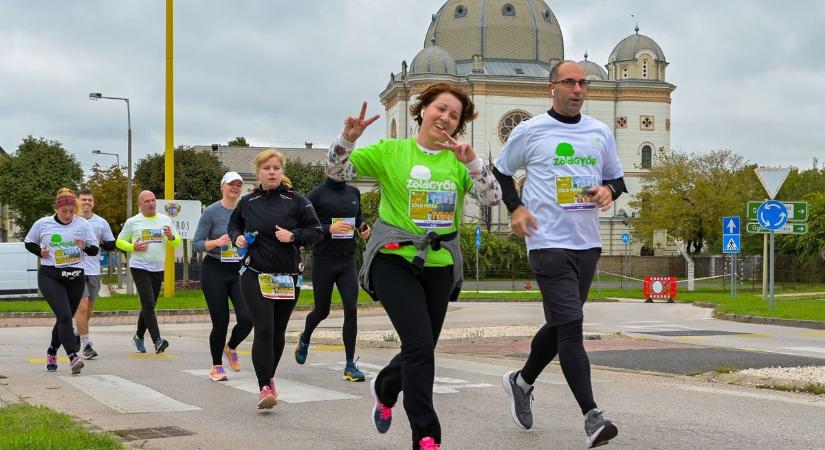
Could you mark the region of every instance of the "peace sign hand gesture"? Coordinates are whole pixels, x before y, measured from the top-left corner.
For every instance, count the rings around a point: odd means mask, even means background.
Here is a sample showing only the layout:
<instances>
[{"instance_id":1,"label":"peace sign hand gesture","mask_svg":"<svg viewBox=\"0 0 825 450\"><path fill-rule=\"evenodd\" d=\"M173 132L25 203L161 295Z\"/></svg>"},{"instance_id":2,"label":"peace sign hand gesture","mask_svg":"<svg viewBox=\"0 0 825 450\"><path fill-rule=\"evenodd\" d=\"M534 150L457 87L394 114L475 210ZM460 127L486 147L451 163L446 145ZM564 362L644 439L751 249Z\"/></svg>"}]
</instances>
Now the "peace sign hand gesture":
<instances>
[{"instance_id":1,"label":"peace sign hand gesture","mask_svg":"<svg viewBox=\"0 0 825 450\"><path fill-rule=\"evenodd\" d=\"M447 142L436 142L437 146L442 149L447 149L452 151L460 162L467 164L473 161L478 157L471 144L457 141L445 131L441 130L442 134L446 138Z\"/></svg>"},{"instance_id":2,"label":"peace sign hand gesture","mask_svg":"<svg viewBox=\"0 0 825 450\"><path fill-rule=\"evenodd\" d=\"M380 116L377 114L365 120L365 118L367 107L367 101L363 102L363 103L358 117L351 116L347 116L344 122L345 126L342 135L349 142L354 143L363 133L367 127L377 120Z\"/></svg>"}]
</instances>

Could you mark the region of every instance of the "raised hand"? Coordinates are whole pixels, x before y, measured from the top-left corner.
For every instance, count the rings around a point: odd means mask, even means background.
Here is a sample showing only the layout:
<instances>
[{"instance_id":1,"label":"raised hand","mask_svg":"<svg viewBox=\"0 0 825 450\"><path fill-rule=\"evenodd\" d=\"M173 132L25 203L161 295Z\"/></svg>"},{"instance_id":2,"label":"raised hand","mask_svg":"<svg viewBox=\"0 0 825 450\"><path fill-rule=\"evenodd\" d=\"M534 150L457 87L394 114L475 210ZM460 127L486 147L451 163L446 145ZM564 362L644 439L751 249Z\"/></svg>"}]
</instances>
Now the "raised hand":
<instances>
[{"instance_id":1,"label":"raised hand","mask_svg":"<svg viewBox=\"0 0 825 450\"><path fill-rule=\"evenodd\" d=\"M347 116L344 121L345 126L342 135L348 141L354 143L363 133L367 127L377 120L380 116L376 114L368 119L365 118L367 107L367 101L363 102L363 103L358 117L352 116Z\"/></svg>"},{"instance_id":2,"label":"raised hand","mask_svg":"<svg viewBox=\"0 0 825 450\"><path fill-rule=\"evenodd\" d=\"M518 206L513 212L511 216L511 229L514 234L521 237L526 236L532 236L532 230L538 229L538 222L531 212L523 206Z\"/></svg>"},{"instance_id":3,"label":"raised hand","mask_svg":"<svg viewBox=\"0 0 825 450\"><path fill-rule=\"evenodd\" d=\"M50 248L46 246L42 247L41 248L41 258L44 259L49 259L50 257Z\"/></svg>"},{"instance_id":4,"label":"raised hand","mask_svg":"<svg viewBox=\"0 0 825 450\"><path fill-rule=\"evenodd\" d=\"M362 225L360 233L361 238L365 239L369 238L369 237L371 233L371 229L368 224L365 221Z\"/></svg>"},{"instance_id":5,"label":"raised hand","mask_svg":"<svg viewBox=\"0 0 825 450\"><path fill-rule=\"evenodd\" d=\"M352 226L349 222L341 220L330 225L330 234L351 234L353 230Z\"/></svg>"},{"instance_id":6,"label":"raised hand","mask_svg":"<svg viewBox=\"0 0 825 450\"><path fill-rule=\"evenodd\" d=\"M601 211L605 211L609 209L613 202L611 193L610 189L604 186L595 186L588 189L587 192L591 195L590 201L595 204L599 207Z\"/></svg>"},{"instance_id":7,"label":"raised hand","mask_svg":"<svg viewBox=\"0 0 825 450\"><path fill-rule=\"evenodd\" d=\"M175 238L171 228L167 225L163 226L163 232L165 236L166 236L168 240L174 240Z\"/></svg>"},{"instance_id":8,"label":"raised hand","mask_svg":"<svg viewBox=\"0 0 825 450\"><path fill-rule=\"evenodd\" d=\"M139 240L138 240L134 242L134 251L139 252L147 251L149 244L143 241Z\"/></svg>"},{"instance_id":9,"label":"raised hand","mask_svg":"<svg viewBox=\"0 0 825 450\"><path fill-rule=\"evenodd\" d=\"M451 150L459 161L465 164L469 163L476 159L477 155L471 144L458 141L451 136L446 131L440 130L447 141L441 142L436 142L436 146L442 149L446 149Z\"/></svg>"},{"instance_id":10,"label":"raised hand","mask_svg":"<svg viewBox=\"0 0 825 450\"><path fill-rule=\"evenodd\" d=\"M275 235L279 242L287 243L292 242L294 238L294 234L290 231L281 227L276 225L276 231Z\"/></svg>"},{"instance_id":11,"label":"raised hand","mask_svg":"<svg viewBox=\"0 0 825 450\"><path fill-rule=\"evenodd\" d=\"M239 248L243 248L247 247L247 241L244 235L245 234L240 234L237 238L235 242L235 247Z\"/></svg>"}]
</instances>

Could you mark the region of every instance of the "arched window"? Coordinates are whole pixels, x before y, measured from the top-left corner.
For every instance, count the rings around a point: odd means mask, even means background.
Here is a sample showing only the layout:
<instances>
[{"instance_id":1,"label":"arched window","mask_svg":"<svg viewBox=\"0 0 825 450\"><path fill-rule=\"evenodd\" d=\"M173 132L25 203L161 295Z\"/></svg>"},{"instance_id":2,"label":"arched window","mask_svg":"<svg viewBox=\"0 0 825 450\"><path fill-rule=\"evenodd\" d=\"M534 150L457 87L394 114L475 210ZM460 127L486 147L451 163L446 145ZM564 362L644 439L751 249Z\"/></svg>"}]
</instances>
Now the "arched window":
<instances>
[{"instance_id":1,"label":"arched window","mask_svg":"<svg viewBox=\"0 0 825 450\"><path fill-rule=\"evenodd\" d=\"M652 146L645 144L641 150L641 168L648 169L652 168Z\"/></svg>"},{"instance_id":2,"label":"arched window","mask_svg":"<svg viewBox=\"0 0 825 450\"><path fill-rule=\"evenodd\" d=\"M390 131L390 138L397 138L397 126L395 118L393 118L391 122Z\"/></svg>"},{"instance_id":3,"label":"arched window","mask_svg":"<svg viewBox=\"0 0 825 450\"><path fill-rule=\"evenodd\" d=\"M499 139L502 144L506 143L507 139L514 128L519 125L522 121L530 119L531 115L525 111L521 110L516 110L506 113L500 120L498 128Z\"/></svg>"},{"instance_id":4,"label":"arched window","mask_svg":"<svg viewBox=\"0 0 825 450\"><path fill-rule=\"evenodd\" d=\"M502 15L505 16L515 16L516 12L515 8L512 4L508 3L502 7Z\"/></svg>"},{"instance_id":5,"label":"arched window","mask_svg":"<svg viewBox=\"0 0 825 450\"><path fill-rule=\"evenodd\" d=\"M467 7L463 5L459 5L455 8L454 17L455 18L462 18L466 17L467 13Z\"/></svg>"}]
</instances>

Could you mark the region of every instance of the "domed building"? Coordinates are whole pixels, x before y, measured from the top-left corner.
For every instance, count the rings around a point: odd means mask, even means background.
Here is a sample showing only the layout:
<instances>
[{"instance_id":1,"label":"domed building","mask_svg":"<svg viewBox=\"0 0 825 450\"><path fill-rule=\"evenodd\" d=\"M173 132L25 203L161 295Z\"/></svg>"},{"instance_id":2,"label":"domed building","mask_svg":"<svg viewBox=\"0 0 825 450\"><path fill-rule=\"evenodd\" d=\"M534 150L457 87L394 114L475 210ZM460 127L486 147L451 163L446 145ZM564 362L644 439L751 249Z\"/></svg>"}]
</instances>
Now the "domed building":
<instances>
[{"instance_id":1,"label":"domed building","mask_svg":"<svg viewBox=\"0 0 825 450\"><path fill-rule=\"evenodd\" d=\"M469 124L462 139L471 143L484 160L495 159L512 130L523 120L546 112L551 104L547 83L551 68L565 59L561 26L552 10L543 0L447 0L432 17L424 36L423 48L408 64L403 60L400 72L391 74L389 83L379 95L385 110L388 137L403 138L416 135L417 125L410 116L409 107L425 87L444 80L461 86L472 96L479 117ZM579 62L591 83L582 112L595 117L613 128L630 195L640 191L642 178L654 162L655 150L661 148L670 149L670 102L675 86L666 82L665 70L668 63L661 48L652 38L640 34L637 26L635 33L620 40L611 53L604 67L588 59L587 53ZM619 238L627 229L626 217L635 214L627 205L630 196L625 194L601 218L605 254L619 254L625 250ZM506 208L502 205L491 212L493 228L505 231L510 223ZM469 205L465 210L468 216L479 217L479 208Z\"/></svg>"}]
</instances>

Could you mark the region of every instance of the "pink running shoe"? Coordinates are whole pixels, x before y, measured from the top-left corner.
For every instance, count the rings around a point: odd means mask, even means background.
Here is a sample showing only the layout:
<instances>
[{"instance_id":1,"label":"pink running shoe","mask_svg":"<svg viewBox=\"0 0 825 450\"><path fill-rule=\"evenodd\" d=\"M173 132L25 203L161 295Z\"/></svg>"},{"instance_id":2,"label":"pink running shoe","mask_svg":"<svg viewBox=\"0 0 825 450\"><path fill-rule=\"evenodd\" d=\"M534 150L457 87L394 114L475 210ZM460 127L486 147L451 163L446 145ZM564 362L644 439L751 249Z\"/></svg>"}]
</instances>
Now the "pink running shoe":
<instances>
[{"instance_id":1,"label":"pink running shoe","mask_svg":"<svg viewBox=\"0 0 825 450\"><path fill-rule=\"evenodd\" d=\"M275 394L270 386L265 386L260 390L259 401L256 408L261 409L271 409L277 404L277 400Z\"/></svg>"},{"instance_id":2,"label":"pink running shoe","mask_svg":"<svg viewBox=\"0 0 825 450\"><path fill-rule=\"evenodd\" d=\"M47 357L46 370L49 372L53 372L57 371L58 366L57 364L58 360L56 355L52 355L47 353Z\"/></svg>"},{"instance_id":3,"label":"pink running shoe","mask_svg":"<svg viewBox=\"0 0 825 450\"><path fill-rule=\"evenodd\" d=\"M419 442L419 450L439 450L439 444L436 443L432 437L423 437Z\"/></svg>"},{"instance_id":4,"label":"pink running shoe","mask_svg":"<svg viewBox=\"0 0 825 450\"><path fill-rule=\"evenodd\" d=\"M71 371L72 375L76 375L80 374L81 370L84 366L83 360L80 356L76 355L70 359L70 363Z\"/></svg>"}]
</instances>

